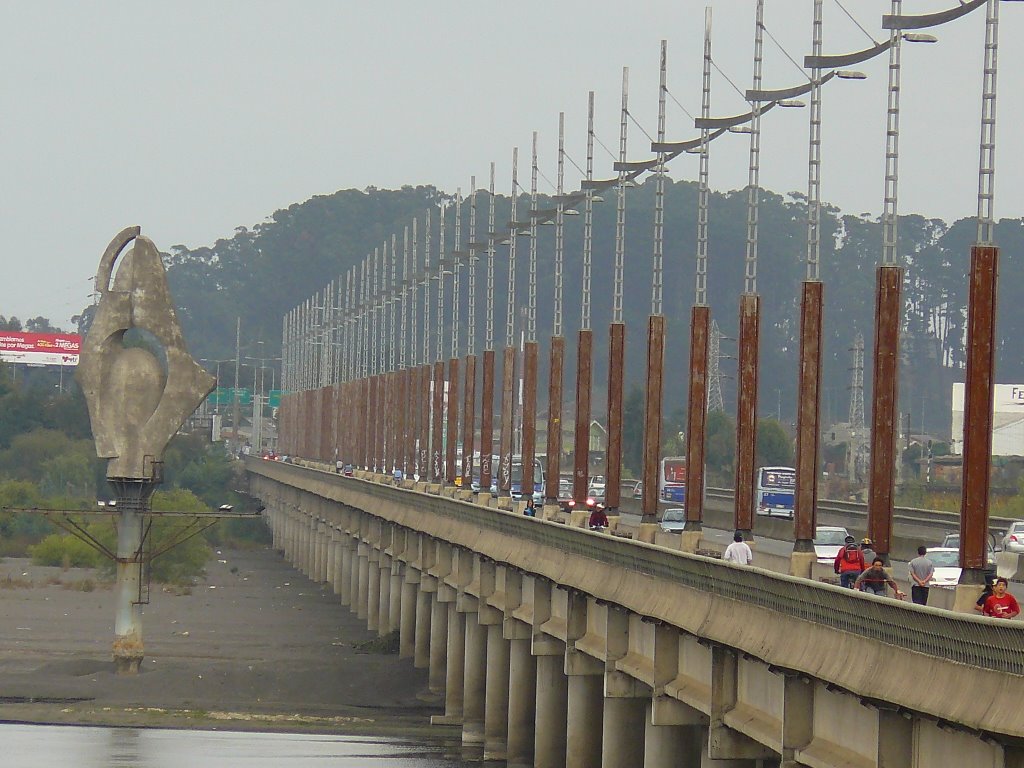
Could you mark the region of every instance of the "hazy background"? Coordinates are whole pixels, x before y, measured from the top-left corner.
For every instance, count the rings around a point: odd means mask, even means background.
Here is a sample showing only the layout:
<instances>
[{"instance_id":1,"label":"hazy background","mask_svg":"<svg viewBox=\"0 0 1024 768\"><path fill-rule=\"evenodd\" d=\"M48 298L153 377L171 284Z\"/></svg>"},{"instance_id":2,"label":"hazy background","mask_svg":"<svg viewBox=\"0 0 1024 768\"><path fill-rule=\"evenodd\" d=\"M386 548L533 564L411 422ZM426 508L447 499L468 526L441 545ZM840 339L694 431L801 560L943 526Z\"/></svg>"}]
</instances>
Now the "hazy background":
<instances>
[{"instance_id":1,"label":"hazy background","mask_svg":"<svg viewBox=\"0 0 1024 768\"><path fill-rule=\"evenodd\" d=\"M691 114L699 112L704 3L657 0L618 2L583 0L496 2L179 2L164 5L117 2L3 2L0 48L3 103L0 124L0 315L44 316L62 326L88 303L97 260L110 238L125 226L138 223L160 248L205 245L263 220L275 210L336 189L429 184L467 191L473 173L485 185L490 161L498 161L498 191L508 193L512 146L520 146L520 179L528 184L530 132L540 130L541 172L555 182L557 112L566 111L567 152L580 166L584 164L587 90L597 91L597 135L615 152L622 66L630 66L630 111L649 134L656 131L659 40L669 40L669 91ZM937 30L939 45L904 45L900 209L950 221L975 214L984 10ZM887 55L863 66L868 81L830 83L824 90L823 197L850 213L879 212L882 204ZM1002 4L996 217L1022 217L1020 127L1024 113L1024 7ZM806 191L807 110L776 110L763 119L761 184L777 191ZM766 38L764 80L767 88L797 84L802 76L786 54L799 62L810 46L812 0L767 0L764 24L787 53ZM714 0L713 57L739 90L751 81L754 0ZM731 135L715 143L711 156L711 185L718 190L743 187L747 177L747 138ZM825 51L838 54L872 44L833 0L825 0ZM713 74L712 114L731 115L749 108L725 76ZM889 1L847 0L843 3L876 40L886 39L879 20ZM670 141L694 136L691 120L670 100L667 131ZM903 13L926 13L955 5L955 0L906 0ZM650 157L648 139L630 123L629 159ZM693 178L697 160L687 155L669 165L672 177ZM612 158L598 147L595 176L611 176ZM566 187L578 188L579 172L567 166Z\"/></svg>"}]
</instances>

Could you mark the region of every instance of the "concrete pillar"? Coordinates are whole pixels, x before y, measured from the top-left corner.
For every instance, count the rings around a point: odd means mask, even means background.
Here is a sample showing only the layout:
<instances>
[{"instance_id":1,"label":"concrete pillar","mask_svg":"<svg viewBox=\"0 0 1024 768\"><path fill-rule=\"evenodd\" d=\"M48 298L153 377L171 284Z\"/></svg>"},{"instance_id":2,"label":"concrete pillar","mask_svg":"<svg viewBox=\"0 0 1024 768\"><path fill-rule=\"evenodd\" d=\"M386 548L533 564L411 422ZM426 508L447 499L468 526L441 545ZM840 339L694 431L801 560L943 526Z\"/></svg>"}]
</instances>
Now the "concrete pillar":
<instances>
[{"instance_id":1,"label":"concrete pillar","mask_svg":"<svg viewBox=\"0 0 1024 768\"><path fill-rule=\"evenodd\" d=\"M784 679L782 744L781 768L799 768L800 764L796 759L796 753L807 746L813 740L814 706L814 684L808 680L792 675L787 675ZM906 760L892 765L911 765L909 752ZM879 723L880 743L882 727ZM886 765L879 761L879 766Z\"/></svg>"},{"instance_id":2,"label":"concrete pillar","mask_svg":"<svg viewBox=\"0 0 1024 768\"><path fill-rule=\"evenodd\" d=\"M656 725L651 722L650 706L648 706L644 737L643 768L677 768L681 766L692 766L700 768L703 728L698 726Z\"/></svg>"},{"instance_id":3,"label":"concrete pillar","mask_svg":"<svg viewBox=\"0 0 1024 768\"><path fill-rule=\"evenodd\" d=\"M509 642L503 636L502 624L494 623L480 629L486 633L485 677L484 738L484 760L501 760L506 758L509 726L510 654Z\"/></svg>"},{"instance_id":4,"label":"concrete pillar","mask_svg":"<svg viewBox=\"0 0 1024 768\"><path fill-rule=\"evenodd\" d=\"M283 539L281 522L280 517L280 512L272 507L268 503L266 511L266 518L269 522L272 534L272 549L276 552L281 552Z\"/></svg>"},{"instance_id":5,"label":"concrete pillar","mask_svg":"<svg viewBox=\"0 0 1024 768\"><path fill-rule=\"evenodd\" d=\"M605 697L603 704L603 719L601 755L603 768L616 768L629 765L643 765L646 732L645 723L649 700L640 698Z\"/></svg>"},{"instance_id":6,"label":"concrete pillar","mask_svg":"<svg viewBox=\"0 0 1024 768\"><path fill-rule=\"evenodd\" d=\"M914 725L912 721L893 711L881 710L878 713L878 741L877 764L878 768L894 768L913 765ZM789 768L797 763L782 763L783 768ZM813 689L813 684L806 686ZM1008 762L1006 768L1011 768Z\"/></svg>"},{"instance_id":7,"label":"concrete pillar","mask_svg":"<svg viewBox=\"0 0 1024 768\"><path fill-rule=\"evenodd\" d=\"M304 573L312 580L316 581L316 573L315 569L318 549L317 544L317 530L319 523L318 519L315 514L309 513L307 517L306 526L306 536L305 549L306 557Z\"/></svg>"},{"instance_id":8,"label":"concrete pillar","mask_svg":"<svg viewBox=\"0 0 1024 768\"><path fill-rule=\"evenodd\" d=\"M369 559L370 545L363 541L359 541L357 548L357 563L358 573L356 609L356 614L359 619L365 620L368 615L369 564Z\"/></svg>"},{"instance_id":9,"label":"concrete pillar","mask_svg":"<svg viewBox=\"0 0 1024 768\"><path fill-rule=\"evenodd\" d=\"M602 765L602 729L597 725L603 722L603 674L575 674L570 672L568 678L568 690L566 736L566 768L591 768Z\"/></svg>"},{"instance_id":10,"label":"concrete pillar","mask_svg":"<svg viewBox=\"0 0 1024 768\"><path fill-rule=\"evenodd\" d=\"M509 641L509 663L507 712L507 742L506 759L510 768L521 766L533 766L537 696L537 663L531 652L531 628L521 624L525 637L515 637ZM564 743L559 751L564 755Z\"/></svg>"},{"instance_id":11,"label":"concrete pillar","mask_svg":"<svg viewBox=\"0 0 1024 768\"><path fill-rule=\"evenodd\" d=\"M381 553L379 563L378 615L377 628L378 634L382 637L390 633L392 629L390 622L391 582L392 558L385 553Z\"/></svg>"},{"instance_id":12,"label":"concrete pillar","mask_svg":"<svg viewBox=\"0 0 1024 768\"><path fill-rule=\"evenodd\" d=\"M399 658L413 658L415 654L416 604L416 597L418 590L418 581L409 581L408 572L414 570L407 564L404 569L408 573L402 583L400 613L400 635Z\"/></svg>"},{"instance_id":13,"label":"concrete pillar","mask_svg":"<svg viewBox=\"0 0 1024 768\"><path fill-rule=\"evenodd\" d=\"M328 526L325 520L321 519L318 523L317 530L317 564L315 581L319 584L325 583L327 579L328 531Z\"/></svg>"},{"instance_id":14,"label":"concrete pillar","mask_svg":"<svg viewBox=\"0 0 1024 768\"><path fill-rule=\"evenodd\" d=\"M568 681L564 673L564 649L555 654L545 647L548 653L536 656L536 712L534 762L535 768L562 768L566 765L568 686Z\"/></svg>"},{"instance_id":15,"label":"concrete pillar","mask_svg":"<svg viewBox=\"0 0 1024 768\"><path fill-rule=\"evenodd\" d=\"M368 544L367 563L367 629L371 631L377 631L380 605L379 599L380 591L380 570L379 565L380 551Z\"/></svg>"},{"instance_id":16,"label":"concrete pillar","mask_svg":"<svg viewBox=\"0 0 1024 768\"><path fill-rule=\"evenodd\" d=\"M408 566L396 557L392 557L392 562L390 580L391 578L389 613L389 624L392 631L400 631L401 624L402 587L404 582L403 573Z\"/></svg>"},{"instance_id":17,"label":"concrete pillar","mask_svg":"<svg viewBox=\"0 0 1024 768\"><path fill-rule=\"evenodd\" d=\"M456 610L456 603L446 602L448 622L447 631L447 650L445 700L445 714L441 716L434 716L430 719L432 724L458 725L462 723L464 696L465 638L465 614Z\"/></svg>"},{"instance_id":18,"label":"concrete pillar","mask_svg":"<svg viewBox=\"0 0 1024 768\"><path fill-rule=\"evenodd\" d=\"M345 565L344 556L344 540L346 537L344 531L336 528L332 544L334 551L334 566L333 583L332 587L335 594L342 596L344 581L344 569Z\"/></svg>"},{"instance_id":19,"label":"concrete pillar","mask_svg":"<svg viewBox=\"0 0 1024 768\"><path fill-rule=\"evenodd\" d=\"M359 547L363 545L357 535L350 537L349 551L350 611L357 614L359 601L359 578L360 568Z\"/></svg>"},{"instance_id":20,"label":"concrete pillar","mask_svg":"<svg viewBox=\"0 0 1024 768\"><path fill-rule=\"evenodd\" d=\"M325 546L326 546L326 555L325 580L332 593L336 593L335 584L335 576L337 568L335 540L337 536L336 528L332 524L327 526Z\"/></svg>"},{"instance_id":21,"label":"concrete pillar","mask_svg":"<svg viewBox=\"0 0 1024 768\"><path fill-rule=\"evenodd\" d=\"M343 531L340 543L341 551L341 562L340 566L341 578L341 603L345 606L351 606L356 594L355 583L352 578L353 568L353 561L356 561L356 543L349 533Z\"/></svg>"},{"instance_id":22,"label":"concrete pillar","mask_svg":"<svg viewBox=\"0 0 1024 768\"><path fill-rule=\"evenodd\" d=\"M437 592L431 594L431 610L428 685L430 691L436 693L442 693L445 689L447 666L446 661L447 655L448 629L447 604L439 599Z\"/></svg>"},{"instance_id":23,"label":"concrete pillar","mask_svg":"<svg viewBox=\"0 0 1024 768\"><path fill-rule=\"evenodd\" d=\"M414 651L413 655L415 668L429 668L430 662L431 614L431 592L425 591L423 582L427 577L422 574L420 586L416 593L415 616Z\"/></svg>"},{"instance_id":24,"label":"concrete pillar","mask_svg":"<svg viewBox=\"0 0 1024 768\"><path fill-rule=\"evenodd\" d=\"M725 724L723 717L736 706L738 699L738 655L734 649L716 645L712 647L711 694L711 707L708 746L709 757L718 760L741 760L737 765L754 768L756 760L776 758L775 752Z\"/></svg>"},{"instance_id":25,"label":"concrete pillar","mask_svg":"<svg viewBox=\"0 0 1024 768\"><path fill-rule=\"evenodd\" d=\"M465 621L465 656L462 736L463 744L483 744L484 738L486 670L487 660L487 629L479 624L476 612L468 612Z\"/></svg>"}]
</instances>

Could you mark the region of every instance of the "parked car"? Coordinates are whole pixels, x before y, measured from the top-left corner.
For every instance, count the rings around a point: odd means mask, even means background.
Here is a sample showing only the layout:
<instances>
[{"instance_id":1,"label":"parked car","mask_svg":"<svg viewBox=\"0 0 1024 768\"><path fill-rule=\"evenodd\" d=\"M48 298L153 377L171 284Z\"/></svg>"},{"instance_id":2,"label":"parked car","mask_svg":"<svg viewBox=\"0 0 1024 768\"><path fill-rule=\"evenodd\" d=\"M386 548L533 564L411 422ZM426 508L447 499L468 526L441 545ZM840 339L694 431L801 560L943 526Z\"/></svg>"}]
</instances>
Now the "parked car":
<instances>
[{"instance_id":1,"label":"parked car","mask_svg":"<svg viewBox=\"0 0 1024 768\"><path fill-rule=\"evenodd\" d=\"M661 530L670 533L681 533L685 526L685 508L669 508L664 511L660 524Z\"/></svg>"},{"instance_id":2,"label":"parked car","mask_svg":"<svg viewBox=\"0 0 1024 768\"><path fill-rule=\"evenodd\" d=\"M643 481L637 481L632 490L631 495L633 499L641 499L643 495L643 488L644 484Z\"/></svg>"},{"instance_id":3,"label":"parked car","mask_svg":"<svg viewBox=\"0 0 1024 768\"><path fill-rule=\"evenodd\" d=\"M955 588L959 581L961 573L959 554L959 548L947 547L928 547L926 556L934 564L934 574L928 586L950 589Z\"/></svg>"},{"instance_id":4,"label":"parked car","mask_svg":"<svg viewBox=\"0 0 1024 768\"><path fill-rule=\"evenodd\" d=\"M1019 521L1011 524L1002 540L1002 547L1005 551L1017 553L1024 553L1024 521Z\"/></svg>"},{"instance_id":5,"label":"parked car","mask_svg":"<svg viewBox=\"0 0 1024 768\"><path fill-rule=\"evenodd\" d=\"M817 562L821 564L832 564L843 546L846 538L849 534L846 528L835 526L818 526L815 530L815 536L813 543Z\"/></svg>"},{"instance_id":6,"label":"parked car","mask_svg":"<svg viewBox=\"0 0 1024 768\"><path fill-rule=\"evenodd\" d=\"M960 545L960 533L949 533L944 538L939 548L951 548L959 551ZM987 544L987 561L990 566L995 566L995 552L994 537L989 533Z\"/></svg>"}]
</instances>

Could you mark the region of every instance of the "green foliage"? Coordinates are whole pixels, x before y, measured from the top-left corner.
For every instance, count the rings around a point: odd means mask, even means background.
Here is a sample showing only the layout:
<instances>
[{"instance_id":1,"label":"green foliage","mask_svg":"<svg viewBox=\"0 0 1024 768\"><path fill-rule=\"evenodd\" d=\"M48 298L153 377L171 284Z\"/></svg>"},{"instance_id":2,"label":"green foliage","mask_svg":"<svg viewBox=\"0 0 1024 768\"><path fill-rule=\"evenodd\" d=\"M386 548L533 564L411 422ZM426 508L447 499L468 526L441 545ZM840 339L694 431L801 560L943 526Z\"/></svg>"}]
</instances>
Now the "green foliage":
<instances>
[{"instance_id":1,"label":"green foliage","mask_svg":"<svg viewBox=\"0 0 1024 768\"><path fill-rule=\"evenodd\" d=\"M793 442L780 422L775 419L763 419L758 421L756 445L757 466L792 466L794 458Z\"/></svg>"},{"instance_id":2,"label":"green foliage","mask_svg":"<svg viewBox=\"0 0 1024 768\"><path fill-rule=\"evenodd\" d=\"M39 543L28 548L28 554L36 565L68 567L96 567L100 565L102 560L102 555L91 546L74 536L67 534L52 534L47 536Z\"/></svg>"},{"instance_id":3,"label":"green foliage","mask_svg":"<svg viewBox=\"0 0 1024 768\"><path fill-rule=\"evenodd\" d=\"M722 411L712 411L707 415L705 437L705 456L709 474L714 482L730 484L734 469L735 453L735 424L732 418Z\"/></svg>"}]
</instances>

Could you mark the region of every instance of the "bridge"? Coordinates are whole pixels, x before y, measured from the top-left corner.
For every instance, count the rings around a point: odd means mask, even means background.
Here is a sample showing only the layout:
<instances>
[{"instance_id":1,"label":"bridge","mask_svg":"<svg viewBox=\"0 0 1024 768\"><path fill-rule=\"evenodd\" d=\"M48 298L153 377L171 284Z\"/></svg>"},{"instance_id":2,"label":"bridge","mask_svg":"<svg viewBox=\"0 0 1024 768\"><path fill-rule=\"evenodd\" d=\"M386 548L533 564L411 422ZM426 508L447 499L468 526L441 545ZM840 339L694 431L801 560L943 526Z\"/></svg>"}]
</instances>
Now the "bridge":
<instances>
[{"instance_id":1,"label":"bridge","mask_svg":"<svg viewBox=\"0 0 1024 768\"><path fill-rule=\"evenodd\" d=\"M692 138L669 142L664 131L666 56L662 46L658 135L647 158L626 158L628 71L623 76L619 155L610 178L593 177L594 97L590 94L586 172L578 191L565 192L562 120L559 131L558 184L552 208L539 208L537 142L534 134L529 193L518 182L518 149L513 152L510 220L496 222L494 164L486 194L487 224L478 224L478 188L428 211L284 317L279 449L291 462L247 460L252 491L266 507L277 549L382 634L399 631L402 653L415 659L446 704L438 723L461 726L463 741L513 766L775 766L903 768L907 766L1024 766L1024 719L1019 708L1024 662L1022 625L972 615L987 563L998 250L992 238L998 0L971 0L939 13L909 17L896 0L882 22L889 41L855 52L828 55L821 50L821 0L816 0L808 83L763 89L760 74L764 3L758 1L751 111L721 118L710 114L711 24L706 22L702 109ZM813 542L819 511L823 286L820 277L821 88L864 75L844 68L889 54L884 234L876 281L867 531L886 564L900 547L894 530L903 273L897 250L897 186L901 44L935 40L919 30L950 23L979 8L986 8L977 235L971 254L966 345L960 581L947 611L848 592L816 580ZM755 540L754 492L760 308L757 280L759 130L762 116L806 94L811 101L806 277L801 290L793 548L777 569L735 567L698 553L705 530L706 415L713 404L713 333L707 298L709 145L732 129L751 135L744 289L739 299L736 465L729 529ZM695 290L691 311L687 400L685 531L667 548L657 525L666 342L663 308L663 181L667 164L686 152L700 155ZM643 495L635 524L622 515L625 220L627 190L645 172L656 182L650 315L644 332ZM581 508L589 490L594 341L590 324L593 211L602 191L616 193L604 465L611 532L585 531L581 512L566 514L558 506L563 402L574 402L573 497ZM562 286L566 217L582 211L583 277L573 397L563 398L566 346ZM538 443L538 263L553 274L546 451ZM528 496L539 455L547 461L539 517L521 516L513 475ZM495 307L496 265L506 269L508 306ZM539 225L554 224L553 250L540 254ZM495 343L495 309L506 313L504 348ZM517 241L527 237L526 275L517 272Z\"/></svg>"},{"instance_id":2,"label":"bridge","mask_svg":"<svg viewBox=\"0 0 1024 768\"><path fill-rule=\"evenodd\" d=\"M358 477L338 476L330 465L309 461L303 465L248 459L251 492L265 505L275 548L312 580L339 594L340 601L382 635L398 630L401 653L427 671L431 689L444 695L445 711L435 722L461 727L463 743L482 746L485 758L506 759L510 766L807 766L815 768L1024 766L1024 712L1019 705L1024 662L1024 625L896 602L758 568L734 566L712 558L482 505L462 492L360 471Z\"/></svg>"}]
</instances>

